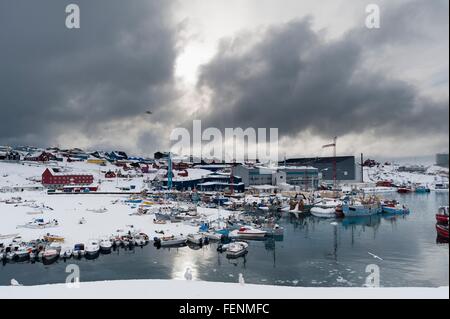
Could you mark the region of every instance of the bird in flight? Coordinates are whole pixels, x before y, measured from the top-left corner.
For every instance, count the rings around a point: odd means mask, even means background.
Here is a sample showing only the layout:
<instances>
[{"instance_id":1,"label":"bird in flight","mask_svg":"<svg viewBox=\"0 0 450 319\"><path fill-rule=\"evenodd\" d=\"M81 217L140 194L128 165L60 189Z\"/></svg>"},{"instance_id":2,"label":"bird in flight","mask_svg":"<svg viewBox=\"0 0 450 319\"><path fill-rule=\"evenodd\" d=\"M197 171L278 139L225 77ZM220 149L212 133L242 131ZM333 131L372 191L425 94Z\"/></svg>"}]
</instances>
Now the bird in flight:
<instances>
[{"instance_id":1,"label":"bird in flight","mask_svg":"<svg viewBox=\"0 0 450 319\"><path fill-rule=\"evenodd\" d=\"M151 111L147 111L144 113L151 115L153 113Z\"/></svg>"}]
</instances>

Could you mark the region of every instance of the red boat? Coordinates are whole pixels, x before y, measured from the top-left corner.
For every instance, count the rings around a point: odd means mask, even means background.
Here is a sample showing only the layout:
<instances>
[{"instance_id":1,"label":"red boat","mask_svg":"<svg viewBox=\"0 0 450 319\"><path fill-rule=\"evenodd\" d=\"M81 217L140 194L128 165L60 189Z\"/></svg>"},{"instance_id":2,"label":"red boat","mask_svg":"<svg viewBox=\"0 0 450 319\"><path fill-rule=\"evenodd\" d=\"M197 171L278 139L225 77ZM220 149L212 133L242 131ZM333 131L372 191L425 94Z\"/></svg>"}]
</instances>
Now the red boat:
<instances>
[{"instance_id":1,"label":"red boat","mask_svg":"<svg viewBox=\"0 0 450 319\"><path fill-rule=\"evenodd\" d=\"M398 193L403 193L401 194L408 193L412 192L412 189L411 188L403 187L399 187L397 190Z\"/></svg>"},{"instance_id":2,"label":"red boat","mask_svg":"<svg viewBox=\"0 0 450 319\"><path fill-rule=\"evenodd\" d=\"M449 221L449 207L447 206L444 206L440 207L437 214L436 215L436 219L439 225L440 224L448 225Z\"/></svg>"},{"instance_id":3,"label":"red boat","mask_svg":"<svg viewBox=\"0 0 450 319\"><path fill-rule=\"evenodd\" d=\"M438 236L449 239L449 232L448 225L444 225L436 224L436 228L438 235Z\"/></svg>"}]
</instances>

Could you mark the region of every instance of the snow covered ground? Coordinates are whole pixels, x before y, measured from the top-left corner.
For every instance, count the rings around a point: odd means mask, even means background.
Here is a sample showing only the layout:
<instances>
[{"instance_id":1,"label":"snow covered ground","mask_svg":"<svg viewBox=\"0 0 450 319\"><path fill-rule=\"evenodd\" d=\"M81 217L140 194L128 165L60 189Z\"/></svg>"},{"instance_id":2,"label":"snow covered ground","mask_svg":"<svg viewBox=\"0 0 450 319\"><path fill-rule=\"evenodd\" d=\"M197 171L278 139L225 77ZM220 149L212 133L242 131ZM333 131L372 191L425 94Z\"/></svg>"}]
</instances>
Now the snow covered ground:
<instances>
[{"instance_id":1,"label":"snow covered ground","mask_svg":"<svg viewBox=\"0 0 450 319\"><path fill-rule=\"evenodd\" d=\"M198 281L168 280L126 280L120 281L81 282L78 288L69 286L65 284L58 284L35 286L0 286L0 298L4 299L25 298L44 298L48 299L61 298L96 298L163 299L283 299L332 299L338 298L367 299L449 299L449 287L429 288L309 288L230 283L221 283Z\"/></svg>"},{"instance_id":2,"label":"snow covered ground","mask_svg":"<svg viewBox=\"0 0 450 319\"><path fill-rule=\"evenodd\" d=\"M183 223L169 223L162 225L153 223L154 214L142 215L129 215L138 210L124 203L128 195L74 194L67 194L49 195L44 191L26 191L22 192L0 192L0 201L19 196L23 202L17 205L0 202L0 241L6 241L9 239L1 239L4 235L19 235L26 241L40 238L48 233L65 237L64 246L71 247L76 243L82 243L92 239L97 239L115 234L117 230L129 230L130 226L147 234L152 238L159 235L155 231L163 231L167 234L186 234L197 232L199 228ZM26 164L0 163L0 188L6 186L40 186L40 177L46 166L39 164ZM62 164L62 168L79 173L90 173L94 175L96 182L101 181L101 191L118 191L117 185L125 186L136 185L136 191L140 191L143 185L143 177L105 180L101 171L114 167L102 167L92 164L75 162ZM20 227L37 218L42 218L46 221L57 220L59 226L43 229L32 229ZM199 208L198 212L210 221L219 218L218 209ZM210 171L202 170L192 170L190 174L204 174ZM105 207L107 212L101 213L91 211L100 209ZM220 217L228 217L228 212L221 210ZM49 206L52 210L39 208L38 207ZM82 217L87 223L79 224ZM158 204L153 206L158 209ZM146 178L152 174L146 174Z\"/></svg>"},{"instance_id":3,"label":"snow covered ground","mask_svg":"<svg viewBox=\"0 0 450 319\"><path fill-rule=\"evenodd\" d=\"M448 183L449 169L436 166L431 166L427 168L425 173L416 173L399 171L399 165L391 164L393 165L381 165L378 167L364 167L364 182L391 181L396 185L409 184L418 184L425 185L433 189L435 183Z\"/></svg>"}]
</instances>

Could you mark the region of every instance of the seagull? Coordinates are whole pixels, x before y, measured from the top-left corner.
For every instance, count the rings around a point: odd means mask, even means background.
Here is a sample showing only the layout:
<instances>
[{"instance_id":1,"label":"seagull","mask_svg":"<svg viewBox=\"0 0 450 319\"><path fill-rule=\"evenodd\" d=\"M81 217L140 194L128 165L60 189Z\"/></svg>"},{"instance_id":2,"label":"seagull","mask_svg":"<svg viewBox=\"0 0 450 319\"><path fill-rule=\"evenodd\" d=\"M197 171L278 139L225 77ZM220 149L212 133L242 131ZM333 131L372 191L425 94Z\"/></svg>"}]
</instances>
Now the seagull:
<instances>
[{"instance_id":1,"label":"seagull","mask_svg":"<svg viewBox=\"0 0 450 319\"><path fill-rule=\"evenodd\" d=\"M186 280L192 280L192 274L190 268L187 268L185 272L184 277Z\"/></svg>"},{"instance_id":2,"label":"seagull","mask_svg":"<svg viewBox=\"0 0 450 319\"><path fill-rule=\"evenodd\" d=\"M368 253L368 254L377 259L382 260L383 260L383 259L376 255L369 252Z\"/></svg>"},{"instance_id":3,"label":"seagull","mask_svg":"<svg viewBox=\"0 0 450 319\"><path fill-rule=\"evenodd\" d=\"M242 273L239 273L239 284L244 285L245 283L245 281Z\"/></svg>"},{"instance_id":4,"label":"seagull","mask_svg":"<svg viewBox=\"0 0 450 319\"><path fill-rule=\"evenodd\" d=\"M11 279L11 286L22 286L22 284L20 284L17 280L13 279Z\"/></svg>"}]
</instances>

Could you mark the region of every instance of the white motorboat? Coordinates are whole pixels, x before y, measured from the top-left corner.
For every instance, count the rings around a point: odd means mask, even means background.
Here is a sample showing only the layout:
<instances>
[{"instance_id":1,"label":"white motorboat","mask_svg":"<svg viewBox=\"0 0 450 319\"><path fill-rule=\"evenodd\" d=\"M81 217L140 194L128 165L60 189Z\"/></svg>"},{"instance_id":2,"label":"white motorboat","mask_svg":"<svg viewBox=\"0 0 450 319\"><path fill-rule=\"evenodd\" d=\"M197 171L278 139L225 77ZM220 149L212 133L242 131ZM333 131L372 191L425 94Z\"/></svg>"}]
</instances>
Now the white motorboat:
<instances>
[{"instance_id":1,"label":"white motorboat","mask_svg":"<svg viewBox=\"0 0 450 319\"><path fill-rule=\"evenodd\" d=\"M327 218L332 218L336 217L336 208L340 203L339 201L335 200L324 200L322 201L311 208L310 212L313 216Z\"/></svg>"},{"instance_id":2,"label":"white motorboat","mask_svg":"<svg viewBox=\"0 0 450 319\"><path fill-rule=\"evenodd\" d=\"M112 248L112 243L110 239L106 238L100 240L99 245L101 252L105 253L106 252L110 252Z\"/></svg>"},{"instance_id":3,"label":"white motorboat","mask_svg":"<svg viewBox=\"0 0 450 319\"><path fill-rule=\"evenodd\" d=\"M167 246L174 246L179 245L186 244L187 240L187 237L185 236L179 235L181 236L177 236L171 235L173 236L164 236L160 238L155 237L154 240L155 244L162 246L162 247Z\"/></svg>"},{"instance_id":4,"label":"white motorboat","mask_svg":"<svg viewBox=\"0 0 450 319\"><path fill-rule=\"evenodd\" d=\"M230 233L230 237L247 238L263 238L267 235L267 231L262 230L253 228L248 226L244 226L236 230L235 230Z\"/></svg>"},{"instance_id":5,"label":"white motorboat","mask_svg":"<svg viewBox=\"0 0 450 319\"><path fill-rule=\"evenodd\" d=\"M198 245L202 245L203 243L203 235L199 234L189 234L187 237L187 241L193 244Z\"/></svg>"},{"instance_id":6,"label":"white motorboat","mask_svg":"<svg viewBox=\"0 0 450 319\"><path fill-rule=\"evenodd\" d=\"M61 249L60 254L60 258L70 258L72 255L72 249L69 247L65 247Z\"/></svg>"},{"instance_id":7,"label":"white motorboat","mask_svg":"<svg viewBox=\"0 0 450 319\"><path fill-rule=\"evenodd\" d=\"M85 247L85 249L86 255L90 256L94 256L98 254L100 250L99 240L89 240Z\"/></svg>"},{"instance_id":8,"label":"white motorboat","mask_svg":"<svg viewBox=\"0 0 450 319\"><path fill-rule=\"evenodd\" d=\"M203 233L205 237L206 237L211 240L221 240L223 236L222 234L210 231Z\"/></svg>"},{"instance_id":9,"label":"white motorboat","mask_svg":"<svg viewBox=\"0 0 450 319\"><path fill-rule=\"evenodd\" d=\"M437 192L449 192L449 184L447 183L435 183L434 186L434 190Z\"/></svg>"},{"instance_id":10,"label":"white motorboat","mask_svg":"<svg viewBox=\"0 0 450 319\"><path fill-rule=\"evenodd\" d=\"M73 251L73 253L72 251L74 257L78 257L86 255L85 254L85 245L83 244L75 244Z\"/></svg>"},{"instance_id":11,"label":"white motorboat","mask_svg":"<svg viewBox=\"0 0 450 319\"><path fill-rule=\"evenodd\" d=\"M28 258L31 250L29 247L21 246L15 251L15 255L20 259Z\"/></svg>"},{"instance_id":12,"label":"white motorboat","mask_svg":"<svg viewBox=\"0 0 450 319\"><path fill-rule=\"evenodd\" d=\"M226 257L229 258L237 258L243 256L247 253L247 250L248 244L244 242L235 242L228 244L226 251Z\"/></svg>"},{"instance_id":13,"label":"white motorboat","mask_svg":"<svg viewBox=\"0 0 450 319\"><path fill-rule=\"evenodd\" d=\"M59 251L55 249L50 248L46 248L42 255L42 257L43 261L47 262L51 262L56 261L56 260L59 256Z\"/></svg>"},{"instance_id":14,"label":"white motorboat","mask_svg":"<svg viewBox=\"0 0 450 319\"><path fill-rule=\"evenodd\" d=\"M144 233L139 233L133 237L134 244L137 246L143 246L147 244L149 240L148 235Z\"/></svg>"}]
</instances>

